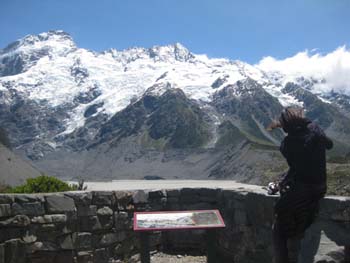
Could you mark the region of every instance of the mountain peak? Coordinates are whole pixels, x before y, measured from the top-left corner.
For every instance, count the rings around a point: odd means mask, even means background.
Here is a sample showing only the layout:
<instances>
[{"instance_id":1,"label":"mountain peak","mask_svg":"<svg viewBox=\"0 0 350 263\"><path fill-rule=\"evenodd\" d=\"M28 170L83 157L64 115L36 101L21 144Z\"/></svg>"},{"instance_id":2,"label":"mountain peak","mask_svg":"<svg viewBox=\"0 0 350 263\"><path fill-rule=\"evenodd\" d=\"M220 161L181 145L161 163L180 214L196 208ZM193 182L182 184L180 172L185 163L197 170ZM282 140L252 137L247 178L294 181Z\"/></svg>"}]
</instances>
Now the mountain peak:
<instances>
[{"instance_id":1,"label":"mountain peak","mask_svg":"<svg viewBox=\"0 0 350 263\"><path fill-rule=\"evenodd\" d=\"M117 60L121 61L126 64L140 59L146 59L150 58L154 61L170 62L177 61L182 62L186 62L196 57L185 47L181 43L176 43L172 44L160 46L157 45L149 48L138 47L134 47L127 49L119 51L113 48L106 51L102 52L102 54L109 54Z\"/></svg>"},{"instance_id":2,"label":"mountain peak","mask_svg":"<svg viewBox=\"0 0 350 263\"><path fill-rule=\"evenodd\" d=\"M163 46L155 46L149 49L148 49L150 57L155 59L156 60L166 61L170 59L174 59L178 61L185 62L190 60L194 58L194 55L185 47L181 44L180 43L176 43L174 44Z\"/></svg>"},{"instance_id":3,"label":"mountain peak","mask_svg":"<svg viewBox=\"0 0 350 263\"><path fill-rule=\"evenodd\" d=\"M62 40L69 41L73 42L73 40L70 34L62 30L49 30L51 31L40 33L38 36L39 40L44 41L51 39L52 40Z\"/></svg>"},{"instance_id":4,"label":"mountain peak","mask_svg":"<svg viewBox=\"0 0 350 263\"><path fill-rule=\"evenodd\" d=\"M44 49L50 48L57 51L65 51L75 48L75 44L71 36L67 33L61 30L49 30L51 31L41 33L37 35L28 35L10 44L2 50L0 50L0 54L6 55L6 53L20 52L23 51L36 50L46 48Z\"/></svg>"},{"instance_id":5,"label":"mountain peak","mask_svg":"<svg viewBox=\"0 0 350 263\"><path fill-rule=\"evenodd\" d=\"M14 75L25 72L29 68L37 63L41 58L49 56L50 57L64 57L69 53L77 49L73 40L69 34L61 30L53 30L35 35L28 35L10 44L2 50L0 49L0 77Z\"/></svg>"}]
</instances>

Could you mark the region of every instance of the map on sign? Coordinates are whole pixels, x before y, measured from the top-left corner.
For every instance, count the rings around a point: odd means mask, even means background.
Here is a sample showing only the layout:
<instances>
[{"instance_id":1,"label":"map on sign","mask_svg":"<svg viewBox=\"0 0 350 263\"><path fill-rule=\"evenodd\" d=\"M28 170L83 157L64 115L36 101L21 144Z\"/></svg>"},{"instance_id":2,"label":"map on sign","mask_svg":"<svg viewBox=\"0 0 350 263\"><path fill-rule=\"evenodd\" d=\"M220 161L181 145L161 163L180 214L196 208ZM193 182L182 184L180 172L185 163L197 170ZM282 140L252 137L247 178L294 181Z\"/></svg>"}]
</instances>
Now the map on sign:
<instances>
[{"instance_id":1,"label":"map on sign","mask_svg":"<svg viewBox=\"0 0 350 263\"><path fill-rule=\"evenodd\" d=\"M220 228L225 227L225 225L219 211L217 210L197 210L193 211L180 211L158 212L134 212L134 230L137 231L167 230L176 229L197 229L216 228Z\"/></svg>"}]
</instances>

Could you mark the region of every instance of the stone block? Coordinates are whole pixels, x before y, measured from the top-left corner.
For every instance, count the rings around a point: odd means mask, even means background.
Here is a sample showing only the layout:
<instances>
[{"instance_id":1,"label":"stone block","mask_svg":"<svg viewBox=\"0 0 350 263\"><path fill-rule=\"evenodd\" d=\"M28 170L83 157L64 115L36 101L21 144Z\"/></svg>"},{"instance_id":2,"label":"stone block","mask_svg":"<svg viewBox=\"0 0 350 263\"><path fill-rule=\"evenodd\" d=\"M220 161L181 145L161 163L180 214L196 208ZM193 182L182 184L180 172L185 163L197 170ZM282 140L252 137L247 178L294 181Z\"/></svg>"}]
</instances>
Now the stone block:
<instances>
[{"instance_id":1,"label":"stone block","mask_svg":"<svg viewBox=\"0 0 350 263\"><path fill-rule=\"evenodd\" d=\"M56 242L57 238L58 238L63 235L72 233L70 232L72 231L65 226L66 225L58 224L33 224L30 229L32 233L34 233L38 238L38 240L43 241L47 241Z\"/></svg>"},{"instance_id":2,"label":"stone block","mask_svg":"<svg viewBox=\"0 0 350 263\"><path fill-rule=\"evenodd\" d=\"M39 243L38 246L39 250L42 251L59 251L61 250L59 246L58 245L57 243L56 245L56 239L55 242L51 241L48 241L36 242L33 244Z\"/></svg>"},{"instance_id":3,"label":"stone block","mask_svg":"<svg viewBox=\"0 0 350 263\"><path fill-rule=\"evenodd\" d=\"M29 244L33 243L37 241L37 236L36 236L32 234L28 232L30 231L26 231L26 234L21 237L21 239L25 244Z\"/></svg>"},{"instance_id":4,"label":"stone block","mask_svg":"<svg viewBox=\"0 0 350 263\"><path fill-rule=\"evenodd\" d=\"M143 204L145 203L138 203L140 204L135 204L135 211L141 212L142 211L151 211L152 209L151 210L151 205L147 203Z\"/></svg>"},{"instance_id":5,"label":"stone block","mask_svg":"<svg viewBox=\"0 0 350 263\"><path fill-rule=\"evenodd\" d=\"M77 253L77 263L93 263L93 252L91 251L82 251Z\"/></svg>"},{"instance_id":6,"label":"stone block","mask_svg":"<svg viewBox=\"0 0 350 263\"><path fill-rule=\"evenodd\" d=\"M102 226L98 217L96 216L90 216L86 217L79 217L79 230L82 231L92 232L101 230L102 228Z\"/></svg>"},{"instance_id":7,"label":"stone block","mask_svg":"<svg viewBox=\"0 0 350 263\"><path fill-rule=\"evenodd\" d=\"M132 200L134 204L143 204L148 202L148 192L147 192L143 190L139 190L135 192L134 193L132 197Z\"/></svg>"},{"instance_id":8,"label":"stone block","mask_svg":"<svg viewBox=\"0 0 350 263\"><path fill-rule=\"evenodd\" d=\"M199 200L199 195L191 195L185 194L187 195L181 195L180 198L180 203L187 204L191 203L195 203L199 202L200 198Z\"/></svg>"},{"instance_id":9,"label":"stone block","mask_svg":"<svg viewBox=\"0 0 350 263\"><path fill-rule=\"evenodd\" d=\"M34 217L31 219L31 223L34 224L41 224L50 223L52 222L47 222L44 218L43 216L37 216L39 217Z\"/></svg>"},{"instance_id":10,"label":"stone block","mask_svg":"<svg viewBox=\"0 0 350 263\"><path fill-rule=\"evenodd\" d=\"M43 202L45 201L43 195L39 194L18 194L14 195L14 202L20 203L24 203L31 202L29 203L38 202Z\"/></svg>"},{"instance_id":11,"label":"stone block","mask_svg":"<svg viewBox=\"0 0 350 263\"><path fill-rule=\"evenodd\" d=\"M109 259L109 253L108 249L104 248L99 248L101 249L96 249L93 254L94 255L93 262L96 263L108 263Z\"/></svg>"},{"instance_id":12,"label":"stone block","mask_svg":"<svg viewBox=\"0 0 350 263\"><path fill-rule=\"evenodd\" d=\"M67 192L69 193L65 193L65 195L73 199L75 203L76 206L90 206L92 202L92 192Z\"/></svg>"},{"instance_id":13,"label":"stone block","mask_svg":"<svg viewBox=\"0 0 350 263\"><path fill-rule=\"evenodd\" d=\"M92 203L93 205L97 205L98 207L105 206L113 207L115 203L115 197L113 192L93 192L92 199Z\"/></svg>"},{"instance_id":14,"label":"stone block","mask_svg":"<svg viewBox=\"0 0 350 263\"><path fill-rule=\"evenodd\" d=\"M167 203L170 204L178 204L180 202L180 198L178 197L168 197L167 199Z\"/></svg>"},{"instance_id":15,"label":"stone block","mask_svg":"<svg viewBox=\"0 0 350 263\"><path fill-rule=\"evenodd\" d=\"M108 207L104 206L106 207L101 208L97 210L97 215L102 217L106 217L106 216L108 217L113 215L113 210Z\"/></svg>"},{"instance_id":16,"label":"stone block","mask_svg":"<svg viewBox=\"0 0 350 263\"><path fill-rule=\"evenodd\" d=\"M48 213L56 214L57 213L76 212L76 209L75 204L73 199L69 197L61 195L50 195L45 197L46 201L46 209Z\"/></svg>"},{"instance_id":17,"label":"stone block","mask_svg":"<svg viewBox=\"0 0 350 263\"><path fill-rule=\"evenodd\" d=\"M150 202L149 206L150 204L151 211L160 211L165 209L167 204L167 200L166 198L163 198L159 199L155 199L151 202Z\"/></svg>"},{"instance_id":18,"label":"stone block","mask_svg":"<svg viewBox=\"0 0 350 263\"><path fill-rule=\"evenodd\" d=\"M183 196L192 196L199 195L199 189L197 188L182 188L180 191L180 195Z\"/></svg>"},{"instance_id":19,"label":"stone block","mask_svg":"<svg viewBox=\"0 0 350 263\"><path fill-rule=\"evenodd\" d=\"M178 210L182 210L183 205L182 207L179 202L176 203L167 203L166 208L166 210L174 211Z\"/></svg>"},{"instance_id":20,"label":"stone block","mask_svg":"<svg viewBox=\"0 0 350 263\"><path fill-rule=\"evenodd\" d=\"M13 217L3 221L0 221L0 227L25 227L29 225L30 225L30 220L28 216L24 215L17 215Z\"/></svg>"},{"instance_id":21,"label":"stone block","mask_svg":"<svg viewBox=\"0 0 350 263\"><path fill-rule=\"evenodd\" d=\"M126 256L124 255L129 255L133 254L134 251L140 249L140 240L139 235L135 235L135 233L133 232L126 232L126 238L123 242L119 243L118 243L112 247L111 253L115 256L122 258Z\"/></svg>"},{"instance_id":22,"label":"stone block","mask_svg":"<svg viewBox=\"0 0 350 263\"><path fill-rule=\"evenodd\" d=\"M93 245L97 247L95 248L103 248L108 247L117 243L122 242L126 239L127 236L125 231L116 231L118 232L102 234L94 235L93 240Z\"/></svg>"},{"instance_id":23,"label":"stone block","mask_svg":"<svg viewBox=\"0 0 350 263\"><path fill-rule=\"evenodd\" d=\"M50 215L48 216L52 218L51 219L52 223L57 224L55 223L59 224L63 224L67 222L67 216L64 214L52 214L54 215Z\"/></svg>"},{"instance_id":24,"label":"stone block","mask_svg":"<svg viewBox=\"0 0 350 263\"><path fill-rule=\"evenodd\" d=\"M73 241L77 250L87 250L92 249L92 234L87 232L79 232L73 234Z\"/></svg>"},{"instance_id":25,"label":"stone block","mask_svg":"<svg viewBox=\"0 0 350 263\"><path fill-rule=\"evenodd\" d=\"M26 250L25 245L21 240L17 239L13 239L5 242L5 263L25 263L26 261Z\"/></svg>"},{"instance_id":26,"label":"stone block","mask_svg":"<svg viewBox=\"0 0 350 263\"><path fill-rule=\"evenodd\" d=\"M149 192L148 195L150 200L155 199L160 199L164 197L166 197L166 191L164 190L153 190Z\"/></svg>"},{"instance_id":27,"label":"stone block","mask_svg":"<svg viewBox=\"0 0 350 263\"><path fill-rule=\"evenodd\" d=\"M131 229L132 227L132 221L129 217L127 212L115 212L115 216L114 214L115 220L115 228L118 230L122 230Z\"/></svg>"},{"instance_id":28,"label":"stone block","mask_svg":"<svg viewBox=\"0 0 350 263\"><path fill-rule=\"evenodd\" d=\"M205 188L201 188L199 189L198 190L199 196L199 200L200 202L204 202L217 203L218 201L218 196L220 192L220 189L213 189Z\"/></svg>"},{"instance_id":29,"label":"stone block","mask_svg":"<svg viewBox=\"0 0 350 263\"><path fill-rule=\"evenodd\" d=\"M102 229L107 230L113 228L114 223L113 220L113 216L108 216L110 217L99 217L99 221Z\"/></svg>"},{"instance_id":30,"label":"stone block","mask_svg":"<svg viewBox=\"0 0 350 263\"><path fill-rule=\"evenodd\" d=\"M234 220L233 224L242 225L246 225L247 223L247 215L245 210L241 209L238 209L234 210L234 216L233 220Z\"/></svg>"},{"instance_id":31,"label":"stone block","mask_svg":"<svg viewBox=\"0 0 350 263\"><path fill-rule=\"evenodd\" d=\"M180 201L179 197L168 197L167 200L166 206L166 210L180 210L181 208Z\"/></svg>"},{"instance_id":32,"label":"stone block","mask_svg":"<svg viewBox=\"0 0 350 263\"><path fill-rule=\"evenodd\" d=\"M321 201L320 204L321 209L320 210L320 218L326 220L341 221L350 222L350 199L346 199L339 197L333 197L331 198L326 198Z\"/></svg>"},{"instance_id":33,"label":"stone block","mask_svg":"<svg viewBox=\"0 0 350 263\"><path fill-rule=\"evenodd\" d=\"M66 250L72 250L74 249L74 245L72 237L70 234L66 234L68 235L63 235L58 237L58 243L61 249Z\"/></svg>"},{"instance_id":34,"label":"stone block","mask_svg":"<svg viewBox=\"0 0 350 263\"><path fill-rule=\"evenodd\" d=\"M205 202L198 202L196 203L189 203L181 204L181 209L186 210L207 210L216 208L217 207L209 203Z\"/></svg>"},{"instance_id":35,"label":"stone block","mask_svg":"<svg viewBox=\"0 0 350 263\"><path fill-rule=\"evenodd\" d=\"M54 263L75 263L74 260L74 255L73 251L67 250L69 251L60 251L56 254L54 259ZM45 262L47 263L49 261Z\"/></svg>"},{"instance_id":36,"label":"stone block","mask_svg":"<svg viewBox=\"0 0 350 263\"><path fill-rule=\"evenodd\" d=\"M133 209L133 196L131 192L120 191L116 191L118 192L115 192L115 198L116 204L115 208L118 210L128 210Z\"/></svg>"},{"instance_id":37,"label":"stone block","mask_svg":"<svg viewBox=\"0 0 350 263\"><path fill-rule=\"evenodd\" d=\"M269 197L262 194L256 193L249 193L246 197L244 204L245 204L245 210L247 215L247 219L248 223L253 225L257 227L260 226L269 227L272 225L273 221L273 201Z\"/></svg>"},{"instance_id":38,"label":"stone block","mask_svg":"<svg viewBox=\"0 0 350 263\"><path fill-rule=\"evenodd\" d=\"M14 227L8 226L6 227L1 227L0 230L0 243L2 243L8 240L12 239L19 238L25 235L27 230L26 229L25 227Z\"/></svg>"},{"instance_id":39,"label":"stone block","mask_svg":"<svg viewBox=\"0 0 350 263\"><path fill-rule=\"evenodd\" d=\"M4 217L8 217L11 216L11 205L9 204L0 204L0 218Z\"/></svg>"},{"instance_id":40,"label":"stone block","mask_svg":"<svg viewBox=\"0 0 350 263\"><path fill-rule=\"evenodd\" d=\"M0 263L5 263L5 244L0 244Z\"/></svg>"},{"instance_id":41,"label":"stone block","mask_svg":"<svg viewBox=\"0 0 350 263\"><path fill-rule=\"evenodd\" d=\"M13 195L5 194L0 194L0 204L10 204L14 202L14 197Z\"/></svg>"},{"instance_id":42,"label":"stone block","mask_svg":"<svg viewBox=\"0 0 350 263\"><path fill-rule=\"evenodd\" d=\"M113 227L113 210L108 207L104 207L97 210L98 219L100 223L102 228L105 229L109 229Z\"/></svg>"},{"instance_id":43,"label":"stone block","mask_svg":"<svg viewBox=\"0 0 350 263\"><path fill-rule=\"evenodd\" d=\"M45 214L45 211L43 206L41 202L36 202L18 203L16 202L12 204L12 215L22 215L35 216L39 216Z\"/></svg>"},{"instance_id":44,"label":"stone block","mask_svg":"<svg viewBox=\"0 0 350 263\"><path fill-rule=\"evenodd\" d=\"M124 252L123 245L120 243L116 245L113 250L113 255L119 256L119 257L124 255Z\"/></svg>"},{"instance_id":45,"label":"stone block","mask_svg":"<svg viewBox=\"0 0 350 263\"><path fill-rule=\"evenodd\" d=\"M27 254L33 254L31 255L37 254L38 251L44 251L46 250L43 242L39 241L35 242L29 245L27 245L26 250Z\"/></svg>"},{"instance_id":46,"label":"stone block","mask_svg":"<svg viewBox=\"0 0 350 263\"><path fill-rule=\"evenodd\" d=\"M166 193L168 198L177 197L181 196L180 195L180 190L176 189L170 189L172 190L167 190Z\"/></svg>"},{"instance_id":47,"label":"stone block","mask_svg":"<svg viewBox=\"0 0 350 263\"><path fill-rule=\"evenodd\" d=\"M87 205L79 205L81 204L77 205L77 215L80 216L96 216L97 214L97 206L95 205L91 205L85 206Z\"/></svg>"},{"instance_id":48,"label":"stone block","mask_svg":"<svg viewBox=\"0 0 350 263\"><path fill-rule=\"evenodd\" d=\"M34 217L31 219L31 223L36 224L62 224L67 222L67 215L63 214L55 214L51 215L47 215Z\"/></svg>"},{"instance_id":49,"label":"stone block","mask_svg":"<svg viewBox=\"0 0 350 263\"><path fill-rule=\"evenodd\" d=\"M222 198L225 200L238 200L242 201L245 200L245 199L248 194L248 192L242 191L236 192L238 191L232 190L221 190L222 194Z\"/></svg>"},{"instance_id":50,"label":"stone block","mask_svg":"<svg viewBox=\"0 0 350 263\"><path fill-rule=\"evenodd\" d=\"M55 261L56 255L57 257L57 252L53 251L37 251L34 253L28 254L28 258L30 263L49 263L47 262L54 263L63 262L67 263L72 261Z\"/></svg>"}]
</instances>

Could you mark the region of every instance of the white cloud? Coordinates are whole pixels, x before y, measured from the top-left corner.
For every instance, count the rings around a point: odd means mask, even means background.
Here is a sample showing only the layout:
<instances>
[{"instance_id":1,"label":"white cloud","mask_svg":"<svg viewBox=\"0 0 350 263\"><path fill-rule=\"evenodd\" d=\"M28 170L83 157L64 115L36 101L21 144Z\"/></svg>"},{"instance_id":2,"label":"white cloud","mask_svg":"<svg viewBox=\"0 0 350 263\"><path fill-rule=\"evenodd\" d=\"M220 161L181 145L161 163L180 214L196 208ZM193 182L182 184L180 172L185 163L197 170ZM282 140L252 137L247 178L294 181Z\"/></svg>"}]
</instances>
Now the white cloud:
<instances>
[{"instance_id":1,"label":"white cloud","mask_svg":"<svg viewBox=\"0 0 350 263\"><path fill-rule=\"evenodd\" d=\"M271 56L263 58L256 66L265 71L270 72L276 71L280 72L286 76L286 81L302 76L321 80L323 79L327 82L318 84L314 86L314 92L320 93L328 92L333 90L341 93L350 95L350 50L344 46L338 48L332 52L324 55L319 53L317 49L313 49L311 52L307 51L297 53L295 56L279 60L272 57Z\"/></svg>"}]
</instances>

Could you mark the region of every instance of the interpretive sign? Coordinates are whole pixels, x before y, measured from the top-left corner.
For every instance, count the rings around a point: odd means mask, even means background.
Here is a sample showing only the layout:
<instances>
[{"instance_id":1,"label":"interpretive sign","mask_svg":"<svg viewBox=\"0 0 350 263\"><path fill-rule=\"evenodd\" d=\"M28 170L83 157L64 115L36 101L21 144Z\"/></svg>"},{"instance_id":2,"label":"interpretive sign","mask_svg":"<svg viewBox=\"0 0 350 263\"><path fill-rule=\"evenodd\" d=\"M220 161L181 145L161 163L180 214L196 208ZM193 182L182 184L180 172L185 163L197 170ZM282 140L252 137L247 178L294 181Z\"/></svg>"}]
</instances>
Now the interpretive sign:
<instances>
[{"instance_id":1,"label":"interpretive sign","mask_svg":"<svg viewBox=\"0 0 350 263\"><path fill-rule=\"evenodd\" d=\"M153 231L166 230L189 229L200 229L217 228L221 228L225 227L224 222L218 210L195 210L191 211L173 211L151 212L134 212L134 231Z\"/></svg>"}]
</instances>

